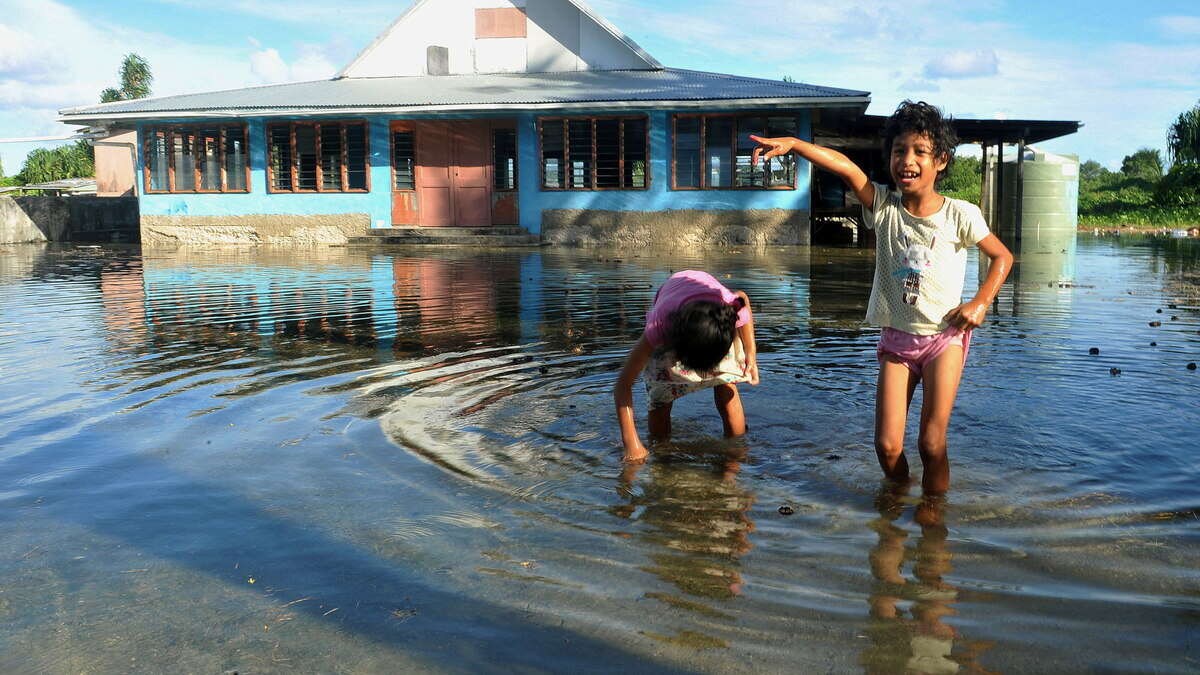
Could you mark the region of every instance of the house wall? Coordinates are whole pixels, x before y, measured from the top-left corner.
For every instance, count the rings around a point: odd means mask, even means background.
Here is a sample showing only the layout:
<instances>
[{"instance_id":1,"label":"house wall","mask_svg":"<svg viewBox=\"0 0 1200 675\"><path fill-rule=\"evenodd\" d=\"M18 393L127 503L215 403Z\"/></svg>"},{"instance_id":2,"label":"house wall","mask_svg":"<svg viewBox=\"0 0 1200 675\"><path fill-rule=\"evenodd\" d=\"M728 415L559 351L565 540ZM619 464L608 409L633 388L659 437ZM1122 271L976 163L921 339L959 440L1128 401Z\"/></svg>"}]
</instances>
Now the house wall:
<instances>
[{"instance_id":1,"label":"house wall","mask_svg":"<svg viewBox=\"0 0 1200 675\"><path fill-rule=\"evenodd\" d=\"M542 113L495 113L489 117L517 119L519 154L519 219L522 226L550 243L575 244L611 243L632 245L711 244L808 244L811 172L808 162L798 161L797 190L670 190L671 114L666 111L650 111L649 186L646 190L542 191L536 122ZM251 193L203 194L148 194L139 190L143 245L262 243L339 244L374 227L391 227L391 181L389 124L396 116L369 116L370 193L267 193L265 120L248 118ZM800 111L800 134L811 139L810 115ZM425 115L406 119L476 119L481 116ZM139 180L144 187L143 158L139 152ZM182 124L218 120L170 120Z\"/></svg>"},{"instance_id":2,"label":"house wall","mask_svg":"<svg viewBox=\"0 0 1200 675\"><path fill-rule=\"evenodd\" d=\"M648 64L627 45L567 0L436 0L419 5L386 32L344 73L350 77L427 76L426 49L430 46L447 47L450 74L513 72L559 72L595 69L625 69L646 68ZM526 37L494 38L476 38L475 9L520 8L527 14Z\"/></svg>"},{"instance_id":3,"label":"house wall","mask_svg":"<svg viewBox=\"0 0 1200 675\"><path fill-rule=\"evenodd\" d=\"M345 243L349 237L363 234L371 227L390 226L390 142L386 118L372 117L369 121L370 193L268 193L267 188L265 123L262 118L247 118L250 168L250 193L182 194L147 194L142 189L140 201L143 245L205 244L214 243L298 243L331 244ZM139 142L139 180L144 188L144 142ZM188 119L169 121L181 124L202 122L207 120ZM139 125L139 139L144 139L143 129L148 125ZM225 119L208 122L230 122Z\"/></svg>"},{"instance_id":4,"label":"house wall","mask_svg":"<svg viewBox=\"0 0 1200 675\"><path fill-rule=\"evenodd\" d=\"M804 160L797 162L797 190L672 190L670 168L672 153L670 111L649 111L650 126L650 182L647 190L565 191L542 191L537 138L537 114L530 113L519 116L520 151L520 223L550 243L579 244L609 243L634 245L707 244L809 244L808 216L810 209L811 164ZM811 117L808 111L800 111L800 137L811 140Z\"/></svg>"},{"instance_id":5,"label":"house wall","mask_svg":"<svg viewBox=\"0 0 1200 675\"><path fill-rule=\"evenodd\" d=\"M95 175L97 182L96 195L105 197L133 195L135 154L132 145L137 141L137 131L131 129L99 140L105 145L94 145L95 161ZM127 142L130 146L108 145Z\"/></svg>"}]
</instances>

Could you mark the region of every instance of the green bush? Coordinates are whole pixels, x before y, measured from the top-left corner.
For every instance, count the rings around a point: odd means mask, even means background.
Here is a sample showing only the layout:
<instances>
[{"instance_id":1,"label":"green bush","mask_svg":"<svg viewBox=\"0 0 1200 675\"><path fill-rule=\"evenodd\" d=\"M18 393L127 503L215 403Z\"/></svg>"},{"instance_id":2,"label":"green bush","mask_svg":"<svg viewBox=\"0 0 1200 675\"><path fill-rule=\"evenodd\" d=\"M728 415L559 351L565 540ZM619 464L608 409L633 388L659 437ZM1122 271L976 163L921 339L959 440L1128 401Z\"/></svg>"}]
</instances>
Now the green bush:
<instances>
[{"instance_id":1,"label":"green bush","mask_svg":"<svg viewBox=\"0 0 1200 675\"><path fill-rule=\"evenodd\" d=\"M1191 163L1177 163L1171 169L1157 184L1154 194L1155 201L1161 206L1179 206L1200 205L1200 165Z\"/></svg>"},{"instance_id":2,"label":"green bush","mask_svg":"<svg viewBox=\"0 0 1200 675\"><path fill-rule=\"evenodd\" d=\"M79 141L75 143L51 149L41 148L34 150L27 155L22 169L16 176L20 184L33 184L70 178L91 177L95 174L92 147L85 141Z\"/></svg>"},{"instance_id":3,"label":"green bush","mask_svg":"<svg viewBox=\"0 0 1200 675\"><path fill-rule=\"evenodd\" d=\"M981 162L979 158L971 157L957 157L951 167L949 173L939 182L938 191L949 197L960 199L976 204L980 204L981 188Z\"/></svg>"}]
</instances>

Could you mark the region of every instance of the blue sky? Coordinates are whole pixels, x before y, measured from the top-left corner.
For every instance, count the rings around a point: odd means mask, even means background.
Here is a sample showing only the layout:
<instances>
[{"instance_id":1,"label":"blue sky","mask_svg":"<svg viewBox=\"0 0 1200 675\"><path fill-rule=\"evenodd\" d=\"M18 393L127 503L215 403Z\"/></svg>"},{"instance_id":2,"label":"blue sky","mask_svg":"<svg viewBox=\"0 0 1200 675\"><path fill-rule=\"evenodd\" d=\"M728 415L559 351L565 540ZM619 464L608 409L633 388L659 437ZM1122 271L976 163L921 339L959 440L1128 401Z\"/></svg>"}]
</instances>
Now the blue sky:
<instances>
[{"instance_id":1,"label":"blue sky","mask_svg":"<svg viewBox=\"0 0 1200 675\"><path fill-rule=\"evenodd\" d=\"M1006 2L1002 0L907 0L591 0L589 4L667 66L772 78L788 75L802 82L872 91L871 113L887 114L904 98L925 99L960 117L1082 120L1082 132L1044 145L1050 151L1073 153L1118 169L1122 157L1142 147L1165 148L1165 130L1179 113L1200 101L1200 3L1189 1ZM132 51L148 58L155 76L155 96L327 77L341 68L406 8L408 2L303 0L0 0L0 138L58 135L73 129L56 121L57 109L97 102L101 89L116 85L121 56ZM5 174L15 173L33 144L0 144Z\"/></svg>"}]
</instances>

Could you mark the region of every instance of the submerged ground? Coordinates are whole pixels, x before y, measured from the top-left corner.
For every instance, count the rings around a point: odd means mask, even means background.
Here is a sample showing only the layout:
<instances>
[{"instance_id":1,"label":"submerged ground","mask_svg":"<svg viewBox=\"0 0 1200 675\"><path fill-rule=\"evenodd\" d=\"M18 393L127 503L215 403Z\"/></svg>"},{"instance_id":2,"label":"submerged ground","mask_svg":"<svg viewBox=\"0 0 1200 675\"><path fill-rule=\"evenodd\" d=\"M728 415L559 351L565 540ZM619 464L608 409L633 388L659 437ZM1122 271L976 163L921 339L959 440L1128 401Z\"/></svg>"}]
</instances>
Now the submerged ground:
<instances>
[{"instance_id":1,"label":"submerged ground","mask_svg":"<svg viewBox=\"0 0 1200 675\"><path fill-rule=\"evenodd\" d=\"M1200 502L1195 449L1200 348L1200 248L1194 240L1081 239L1076 256L1027 256L974 342L951 429L952 491L933 519L913 520L922 500L882 489L871 445L875 333L861 325L874 262L870 253L851 249L798 249L682 255L623 251L275 250L147 252L126 248L5 247L0 264L0 672L505 672L618 671L711 672L1196 671L1200 666ZM742 441L725 442L706 395L676 404L677 439L637 471L621 467L609 388L659 283L674 270L703 267L755 300L763 384L742 390L752 431Z\"/></svg>"}]
</instances>

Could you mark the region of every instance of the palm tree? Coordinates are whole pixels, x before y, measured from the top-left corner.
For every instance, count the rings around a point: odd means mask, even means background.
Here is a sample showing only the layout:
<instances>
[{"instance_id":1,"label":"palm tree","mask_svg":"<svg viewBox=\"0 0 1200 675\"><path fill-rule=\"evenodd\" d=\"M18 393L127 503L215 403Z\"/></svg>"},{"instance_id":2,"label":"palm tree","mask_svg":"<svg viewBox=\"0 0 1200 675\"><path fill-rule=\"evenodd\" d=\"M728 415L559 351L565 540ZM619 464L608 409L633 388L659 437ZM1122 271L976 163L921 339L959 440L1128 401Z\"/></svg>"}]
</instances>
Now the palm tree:
<instances>
[{"instance_id":1,"label":"palm tree","mask_svg":"<svg viewBox=\"0 0 1200 675\"><path fill-rule=\"evenodd\" d=\"M1200 163L1200 102L1190 109L1181 113L1174 123L1169 127L1167 136L1168 150L1172 163Z\"/></svg>"},{"instance_id":2,"label":"palm tree","mask_svg":"<svg viewBox=\"0 0 1200 675\"><path fill-rule=\"evenodd\" d=\"M150 97L153 78L148 62L142 57L134 53L128 53L124 58L120 70L121 89L107 88L100 94L102 103Z\"/></svg>"}]
</instances>

